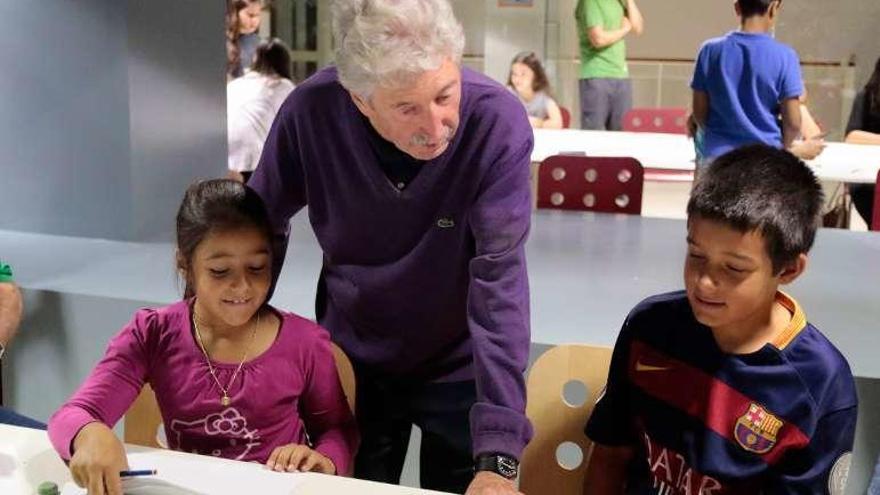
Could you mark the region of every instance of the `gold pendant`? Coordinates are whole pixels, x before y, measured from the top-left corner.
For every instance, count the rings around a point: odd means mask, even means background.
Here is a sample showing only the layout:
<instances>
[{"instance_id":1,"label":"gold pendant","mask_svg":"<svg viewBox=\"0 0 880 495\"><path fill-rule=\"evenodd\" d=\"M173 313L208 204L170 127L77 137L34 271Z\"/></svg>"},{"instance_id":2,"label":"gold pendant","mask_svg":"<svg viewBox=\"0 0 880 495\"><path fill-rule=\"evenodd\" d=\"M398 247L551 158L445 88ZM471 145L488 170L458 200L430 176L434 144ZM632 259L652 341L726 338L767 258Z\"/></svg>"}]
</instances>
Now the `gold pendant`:
<instances>
[{"instance_id":1,"label":"gold pendant","mask_svg":"<svg viewBox=\"0 0 880 495\"><path fill-rule=\"evenodd\" d=\"M224 395L221 400L221 404L224 406L229 406L231 402L230 398L226 395Z\"/></svg>"}]
</instances>

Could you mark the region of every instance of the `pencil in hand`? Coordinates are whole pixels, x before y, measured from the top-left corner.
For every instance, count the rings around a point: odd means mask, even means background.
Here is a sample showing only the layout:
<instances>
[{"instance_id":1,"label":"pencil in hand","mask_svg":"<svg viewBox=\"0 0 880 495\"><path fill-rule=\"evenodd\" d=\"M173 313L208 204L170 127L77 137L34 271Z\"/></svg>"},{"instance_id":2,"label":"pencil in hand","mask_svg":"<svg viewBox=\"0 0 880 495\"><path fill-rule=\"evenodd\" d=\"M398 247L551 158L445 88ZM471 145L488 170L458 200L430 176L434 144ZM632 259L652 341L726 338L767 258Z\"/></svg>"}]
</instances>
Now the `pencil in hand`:
<instances>
[{"instance_id":1,"label":"pencil in hand","mask_svg":"<svg viewBox=\"0 0 880 495\"><path fill-rule=\"evenodd\" d=\"M123 478L141 476L149 476L157 474L157 470L153 469L147 469L143 470L130 470L120 471L120 477Z\"/></svg>"}]
</instances>

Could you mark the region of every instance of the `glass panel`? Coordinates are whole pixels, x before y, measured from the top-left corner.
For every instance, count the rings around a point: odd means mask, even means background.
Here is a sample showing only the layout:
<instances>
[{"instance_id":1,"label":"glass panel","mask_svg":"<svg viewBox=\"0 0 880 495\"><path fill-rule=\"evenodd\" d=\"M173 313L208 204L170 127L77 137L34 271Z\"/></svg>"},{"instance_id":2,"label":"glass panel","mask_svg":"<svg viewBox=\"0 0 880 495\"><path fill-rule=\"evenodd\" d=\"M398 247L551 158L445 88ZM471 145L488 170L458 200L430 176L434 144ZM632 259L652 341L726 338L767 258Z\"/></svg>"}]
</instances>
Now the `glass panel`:
<instances>
[{"instance_id":1,"label":"glass panel","mask_svg":"<svg viewBox=\"0 0 880 495\"><path fill-rule=\"evenodd\" d=\"M291 48L296 51L317 51L317 33L318 29L317 18L317 0L294 0L292 7L292 17L291 21L293 37L293 41Z\"/></svg>"}]
</instances>

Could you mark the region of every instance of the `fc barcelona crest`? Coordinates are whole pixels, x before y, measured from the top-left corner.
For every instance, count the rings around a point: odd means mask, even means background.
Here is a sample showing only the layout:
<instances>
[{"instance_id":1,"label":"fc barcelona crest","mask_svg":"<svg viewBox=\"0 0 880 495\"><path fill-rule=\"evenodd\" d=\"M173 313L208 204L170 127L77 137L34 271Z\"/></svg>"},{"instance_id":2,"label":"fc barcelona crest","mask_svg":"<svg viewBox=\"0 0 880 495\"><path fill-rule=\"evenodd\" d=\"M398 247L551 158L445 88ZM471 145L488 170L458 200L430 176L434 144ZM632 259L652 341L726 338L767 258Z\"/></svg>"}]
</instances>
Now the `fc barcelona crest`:
<instances>
[{"instance_id":1,"label":"fc barcelona crest","mask_svg":"<svg viewBox=\"0 0 880 495\"><path fill-rule=\"evenodd\" d=\"M747 413L737 419L734 435L738 443L746 450L754 453L763 454L771 450L777 441L777 433L784 423L757 403L750 403Z\"/></svg>"}]
</instances>

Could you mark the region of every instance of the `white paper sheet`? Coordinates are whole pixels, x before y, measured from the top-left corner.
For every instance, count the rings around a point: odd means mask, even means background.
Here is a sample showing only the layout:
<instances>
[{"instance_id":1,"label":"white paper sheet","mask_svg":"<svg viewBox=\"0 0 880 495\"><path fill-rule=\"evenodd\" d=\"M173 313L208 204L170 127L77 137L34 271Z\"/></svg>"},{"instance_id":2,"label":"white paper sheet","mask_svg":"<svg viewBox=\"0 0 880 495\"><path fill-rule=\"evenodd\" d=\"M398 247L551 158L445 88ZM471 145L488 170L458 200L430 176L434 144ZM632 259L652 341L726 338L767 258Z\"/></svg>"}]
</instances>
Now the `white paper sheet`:
<instances>
[{"instance_id":1,"label":"white paper sheet","mask_svg":"<svg viewBox=\"0 0 880 495\"><path fill-rule=\"evenodd\" d=\"M265 466L253 463L231 462L191 456L171 455L161 452L134 452L128 454L129 467L133 470L146 469L156 469L158 473L154 476L136 477L124 480L124 494L129 495L238 495L245 493L257 493L269 495L295 495L297 487L303 480L300 473L279 473L268 470ZM62 488L62 495L84 495L86 491L69 482Z\"/></svg>"}]
</instances>

